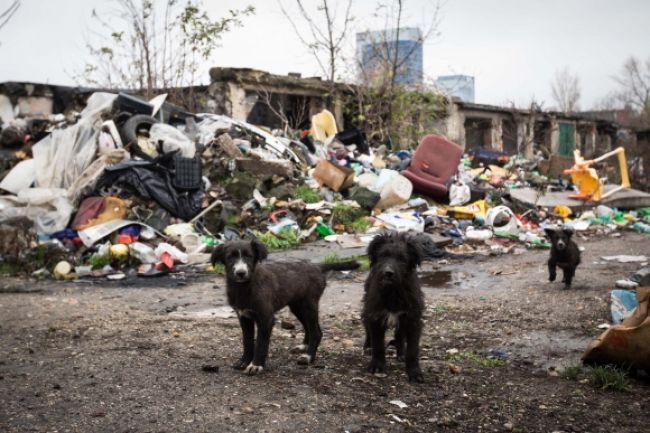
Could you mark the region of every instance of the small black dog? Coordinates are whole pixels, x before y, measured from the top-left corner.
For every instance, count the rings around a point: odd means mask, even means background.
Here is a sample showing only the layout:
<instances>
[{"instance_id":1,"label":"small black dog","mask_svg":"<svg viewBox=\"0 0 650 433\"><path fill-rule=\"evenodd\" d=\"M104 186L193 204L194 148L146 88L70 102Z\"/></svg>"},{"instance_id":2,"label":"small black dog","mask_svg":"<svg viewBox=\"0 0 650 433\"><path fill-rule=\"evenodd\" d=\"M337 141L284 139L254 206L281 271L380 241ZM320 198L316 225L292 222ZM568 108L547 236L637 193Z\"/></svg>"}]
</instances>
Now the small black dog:
<instances>
[{"instance_id":1,"label":"small black dog","mask_svg":"<svg viewBox=\"0 0 650 433\"><path fill-rule=\"evenodd\" d=\"M372 373L384 373L386 368L385 353L385 333L387 328L395 326L395 343L398 359L406 360L406 369L409 381L423 382L423 376L419 364L419 343L422 327L422 318L424 307L424 298L416 271L422 260L422 253L418 243L404 234L389 233L376 236L368 247L367 251L371 264L370 272L365 284L362 317L366 333L366 344L371 345L372 357L368 370Z\"/></svg>"},{"instance_id":2,"label":"small black dog","mask_svg":"<svg viewBox=\"0 0 650 433\"><path fill-rule=\"evenodd\" d=\"M577 245L571 238L573 234L573 230L568 228L558 229L547 228L545 231L551 242L550 257L548 261L549 275L549 281L553 282L556 278L556 266L563 270L563 280L566 289L570 288L577 267L580 263L580 251Z\"/></svg>"},{"instance_id":3,"label":"small black dog","mask_svg":"<svg viewBox=\"0 0 650 433\"><path fill-rule=\"evenodd\" d=\"M211 260L213 264L220 262L225 265L227 285L226 291L229 304L236 310L243 333L243 356L233 367L252 375L262 371L267 357L272 329L274 324L274 313L287 306L303 326L305 333L303 344L297 349L307 352L300 357L299 363L306 364L313 362L322 337L318 316L319 302L326 285L325 270L350 270L359 267L359 262L352 262L317 265L305 261L289 262L259 263L269 255L266 247L256 239L252 241L235 241L219 246L213 251ZM255 325L257 325L257 337L255 340Z\"/></svg>"}]
</instances>

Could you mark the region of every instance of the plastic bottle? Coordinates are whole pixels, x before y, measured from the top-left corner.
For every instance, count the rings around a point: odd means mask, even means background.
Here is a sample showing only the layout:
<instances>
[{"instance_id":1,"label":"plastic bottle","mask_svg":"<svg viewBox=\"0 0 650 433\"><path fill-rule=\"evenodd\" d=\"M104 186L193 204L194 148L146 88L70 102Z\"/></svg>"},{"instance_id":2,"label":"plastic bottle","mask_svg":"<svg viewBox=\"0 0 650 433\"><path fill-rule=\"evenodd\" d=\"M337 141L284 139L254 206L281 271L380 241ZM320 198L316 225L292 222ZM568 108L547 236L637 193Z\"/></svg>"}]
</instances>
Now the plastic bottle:
<instances>
[{"instance_id":1,"label":"plastic bottle","mask_svg":"<svg viewBox=\"0 0 650 433\"><path fill-rule=\"evenodd\" d=\"M317 222L316 232L322 237L332 235L335 233L330 227L325 224L321 222Z\"/></svg>"},{"instance_id":2,"label":"plastic bottle","mask_svg":"<svg viewBox=\"0 0 650 433\"><path fill-rule=\"evenodd\" d=\"M650 225L639 221L639 222L634 223L633 228L635 231L643 233L650 234Z\"/></svg>"}]
</instances>

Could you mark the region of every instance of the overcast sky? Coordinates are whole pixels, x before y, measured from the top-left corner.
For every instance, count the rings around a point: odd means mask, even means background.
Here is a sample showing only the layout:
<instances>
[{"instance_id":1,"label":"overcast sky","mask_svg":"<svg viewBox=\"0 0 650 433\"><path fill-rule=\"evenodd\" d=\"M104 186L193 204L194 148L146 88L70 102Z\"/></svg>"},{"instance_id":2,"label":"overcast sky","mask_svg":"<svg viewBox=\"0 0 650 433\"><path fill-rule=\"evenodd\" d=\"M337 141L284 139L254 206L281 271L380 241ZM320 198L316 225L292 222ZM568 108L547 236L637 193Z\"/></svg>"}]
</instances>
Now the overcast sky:
<instances>
[{"instance_id":1,"label":"overcast sky","mask_svg":"<svg viewBox=\"0 0 650 433\"><path fill-rule=\"evenodd\" d=\"M587 108L616 88L611 76L617 73L628 56L650 59L650 0L446 0L443 4L438 36L424 46L424 74L429 77L452 73L475 75L476 103L504 104L510 101L525 106L533 97L548 107L552 106L550 83L555 71L566 66L580 77L582 90L581 108ZM32 81L56 84L74 84L72 77L89 59L83 37L91 32L91 13L93 9L102 10L108 2L96 0L22 0L22 5L13 18L0 32L0 81ZM304 75L322 75L316 62L300 43L278 6L277 0L223 1L212 0L203 2L212 16L221 16L229 9L251 4L257 8L256 14L245 19L244 26L225 35L211 62L205 66L251 67L281 74L300 72ZM353 13L356 18L354 32L383 27L383 23L372 16L378 1L353 0ZM434 0L403 0L406 8L404 26L422 26L430 21ZM355 37L352 33L346 52L353 54ZM10 0L0 0L0 11L10 5ZM309 5L316 5L316 0L304 0ZM207 83L209 78L205 72L202 82ZM292 5L291 0L283 0L283 4Z\"/></svg>"}]
</instances>

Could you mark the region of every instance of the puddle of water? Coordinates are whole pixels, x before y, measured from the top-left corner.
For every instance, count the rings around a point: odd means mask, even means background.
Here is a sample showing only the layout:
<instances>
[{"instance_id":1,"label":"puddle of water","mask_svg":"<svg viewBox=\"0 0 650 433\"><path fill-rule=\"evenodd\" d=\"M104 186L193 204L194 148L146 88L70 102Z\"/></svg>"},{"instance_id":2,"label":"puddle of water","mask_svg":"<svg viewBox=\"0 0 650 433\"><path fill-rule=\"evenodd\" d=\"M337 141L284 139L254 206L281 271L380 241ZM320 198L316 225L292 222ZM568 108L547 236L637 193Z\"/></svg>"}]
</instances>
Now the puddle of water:
<instances>
[{"instance_id":1,"label":"puddle of water","mask_svg":"<svg viewBox=\"0 0 650 433\"><path fill-rule=\"evenodd\" d=\"M432 288L443 287L449 285L452 281L452 271L429 271L427 272L423 272L419 274L420 281L423 286Z\"/></svg>"}]
</instances>

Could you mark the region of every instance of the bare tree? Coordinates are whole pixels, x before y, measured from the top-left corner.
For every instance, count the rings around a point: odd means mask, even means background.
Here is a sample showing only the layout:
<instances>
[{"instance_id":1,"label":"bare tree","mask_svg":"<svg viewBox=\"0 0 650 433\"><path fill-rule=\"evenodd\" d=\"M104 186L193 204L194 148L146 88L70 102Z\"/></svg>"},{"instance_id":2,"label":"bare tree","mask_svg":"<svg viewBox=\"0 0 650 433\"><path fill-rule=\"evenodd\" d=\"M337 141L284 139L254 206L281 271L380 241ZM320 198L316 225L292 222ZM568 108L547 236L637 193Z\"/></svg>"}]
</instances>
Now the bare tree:
<instances>
[{"instance_id":1,"label":"bare tree","mask_svg":"<svg viewBox=\"0 0 650 433\"><path fill-rule=\"evenodd\" d=\"M0 13L0 30L4 27L14 15L21 5L21 0L14 0L7 9Z\"/></svg>"},{"instance_id":2,"label":"bare tree","mask_svg":"<svg viewBox=\"0 0 650 433\"><path fill-rule=\"evenodd\" d=\"M309 101L307 96L295 96L294 104L289 104L287 100L291 96L271 93L266 87L259 86L256 91L259 101L263 103L277 118L281 122L283 131L286 136L290 131L300 129L302 125L309 117Z\"/></svg>"},{"instance_id":3,"label":"bare tree","mask_svg":"<svg viewBox=\"0 0 650 433\"><path fill-rule=\"evenodd\" d=\"M303 0L295 0L300 18L307 27L307 31L301 31L297 22L285 7L281 0L277 1L283 13L292 26L301 43L311 52L330 84L330 100L334 101L336 88L334 83L337 78L338 67L342 64L341 51L354 18L351 13L352 0L348 0L341 4L337 1L327 0L319 0L315 12L307 9ZM340 13L340 6L343 6L343 13Z\"/></svg>"},{"instance_id":4,"label":"bare tree","mask_svg":"<svg viewBox=\"0 0 650 433\"><path fill-rule=\"evenodd\" d=\"M611 92L595 101L592 107L592 110L597 111L605 111L616 110L622 108L623 104L621 100L620 95L616 92Z\"/></svg>"},{"instance_id":5,"label":"bare tree","mask_svg":"<svg viewBox=\"0 0 650 433\"><path fill-rule=\"evenodd\" d=\"M424 83L406 84L402 78L409 75L412 58L424 43L439 35L440 14L441 8L440 3L435 3L431 12L421 15L430 18L418 29L409 29L409 38L410 44L405 47L402 40L406 29L403 25L405 17L405 6L403 0L397 0L390 3L379 3L374 16L385 24L381 31L365 31L361 37L363 46L359 46L356 61L356 68L359 72L358 86L351 87L357 101L358 117L363 120L363 124L375 141L390 142L396 145L412 145L417 142L417 137L429 129L426 124L431 124L442 106L442 100Z\"/></svg>"},{"instance_id":6,"label":"bare tree","mask_svg":"<svg viewBox=\"0 0 650 433\"><path fill-rule=\"evenodd\" d=\"M93 9L92 18L102 31L93 33L94 40L86 42L93 59L76 78L89 84L112 88L129 89L142 92L146 97L152 97L156 89L172 89L195 84L201 62L208 60L223 34L235 26L241 25L241 18L254 12L250 6L240 10L230 10L227 16L215 20L202 11L199 4L189 0L166 0L160 3L149 0L114 0L112 9L100 12Z\"/></svg>"},{"instance_id":7,"label":"bare tree","mask_svg":"<svg viewBox=\"0 0 650 433\"><path fill-rule=\"evenodd\" d=\"M620 100L626 105L630 106L638 113L640 126L650 126L650 57L643 62L635 57L630 57L624 64L619 75L612 78L619 84L620 91L618 95Z\"/></svg>"},{"instance_id":8,"label":"bare tree","mask_svg":"<svg viewBox=\"0 0 650 433\"><path fill-rule=\"evenodd\" d=\"M578 76L571 73L568 67L556 71L555 76L551 84L552 96L558 107L559 111L567 112L573 112L578 111L579 107L578 105L581 94L580 84Z\"/></svg>"}]
</instances>

